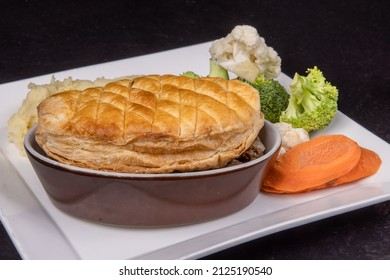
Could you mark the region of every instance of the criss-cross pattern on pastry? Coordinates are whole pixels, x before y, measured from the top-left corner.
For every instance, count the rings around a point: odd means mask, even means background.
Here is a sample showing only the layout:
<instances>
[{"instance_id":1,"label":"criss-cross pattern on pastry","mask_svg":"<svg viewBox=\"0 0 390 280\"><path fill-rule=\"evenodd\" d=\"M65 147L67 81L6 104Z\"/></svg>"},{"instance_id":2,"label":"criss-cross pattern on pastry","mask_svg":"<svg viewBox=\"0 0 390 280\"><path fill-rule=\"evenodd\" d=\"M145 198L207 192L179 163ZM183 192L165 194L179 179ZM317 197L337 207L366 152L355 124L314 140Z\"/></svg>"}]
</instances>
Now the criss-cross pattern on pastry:
<instances>
[{"instance_id":1,"label":"criss-cross pattern on pastry","mask_svg":"<svg viewBox=\"0 0 390 280\"><path fill-rule=\"evenodd\" d=\"M67 91L50 97L38 106L39 119L36 140L48 154L57 159L73 164L97 169L144 172L159 172L194 169L204 169L214 165L221 166L247 149L256 137L264 121L260 113L260 102L258 92L250 86L237 80L226 80L218 78L204 78L194 79L182 76L166 75L148 75L129 80L122 80L110 83L103 87L89 88L82 91ZM76 146L80 149L71 148Z\"/></svg>"}]
</instances>

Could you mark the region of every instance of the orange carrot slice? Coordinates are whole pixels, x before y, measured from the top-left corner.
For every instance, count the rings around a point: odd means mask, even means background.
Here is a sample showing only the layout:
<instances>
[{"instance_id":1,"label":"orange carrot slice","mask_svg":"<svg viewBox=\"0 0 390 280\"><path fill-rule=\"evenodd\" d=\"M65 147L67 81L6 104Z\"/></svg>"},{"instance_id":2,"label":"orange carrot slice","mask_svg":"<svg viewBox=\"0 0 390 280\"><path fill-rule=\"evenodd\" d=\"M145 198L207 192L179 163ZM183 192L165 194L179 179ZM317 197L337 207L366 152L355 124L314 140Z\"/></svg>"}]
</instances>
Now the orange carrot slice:
<instances>
[{"instance_id":1,"label":"orange carrot slice","mask_svg":"<svg viewBox=\"0 0 390 280\"><path fill-rule=\"evenodd\" d=\"M382 162L378 154L371 150L361 147L361 156L359 161L357 165L349 172L334 180L327 183L326 185L330 187L331 186L336 186L347 183L356 181L361 179L372 175L376 173L380 167Z\"/></svg>"},{"instance_id":2,"label":"orange carrot slice","mask_svg":"<svg viewBox=\"0 0 390 280\"><path fill-rule=\"evenodd\" d=\"M358 163L352 170L345 174L331 181L316 187L310 188L303 190L305 192L309 191L337 186L356 181L370 176L376 173L379 169L381 165L382 161L378 154L371 150L361 147L361 155ZM269 186L263 186L263 190L267 192L276 193L292 193L291 191L281 190L275 189Z\"/></svg>"},{"instance_id":3,"label":"orange carrot slice","mask_svg":"<svg viewBox=\"0 0 390 280\"><path fill-rule=\"evenodd\" d=\"M361 154L361 150L357 143L351 139L343 135L324 135L300 144L294 147L280 157L266 175L263 182L263 190L267 191L291 193L307 191L327 183L346 174L350 171L358 164Z\"/></svg>"}]
</instances>

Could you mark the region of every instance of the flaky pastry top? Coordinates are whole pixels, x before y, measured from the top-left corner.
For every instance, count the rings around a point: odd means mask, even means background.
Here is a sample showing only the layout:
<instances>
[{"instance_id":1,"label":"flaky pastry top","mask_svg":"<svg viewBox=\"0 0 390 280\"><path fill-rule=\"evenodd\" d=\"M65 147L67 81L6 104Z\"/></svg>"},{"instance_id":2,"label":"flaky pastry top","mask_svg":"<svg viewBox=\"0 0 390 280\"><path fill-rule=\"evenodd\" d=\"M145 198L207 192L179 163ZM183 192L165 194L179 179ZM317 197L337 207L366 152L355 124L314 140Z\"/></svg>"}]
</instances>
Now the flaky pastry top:
<instances>
[{"instance_id":1,"label":"flaky pastry top","mask_svg":"<svg viewBox=\"0 0 390 280\"><path fill-rule=\"evenodd\" d=\"M220 167L249 147L256 137L264 122L260 109L259 94L254 88L237 80L226 80L218 78L204 78L194 79L182 76L166 75L148 75L129 80L122 80L110 83L103 87L96 87L83 90L72 90L53 95L38 105L38 127L36 133L37 141L46 153L58 160L72 164L85 167L123 172L160 173L164 172L198 170ZM207 161L214 156L213 165Z\"/></svg>"}]
</instances>

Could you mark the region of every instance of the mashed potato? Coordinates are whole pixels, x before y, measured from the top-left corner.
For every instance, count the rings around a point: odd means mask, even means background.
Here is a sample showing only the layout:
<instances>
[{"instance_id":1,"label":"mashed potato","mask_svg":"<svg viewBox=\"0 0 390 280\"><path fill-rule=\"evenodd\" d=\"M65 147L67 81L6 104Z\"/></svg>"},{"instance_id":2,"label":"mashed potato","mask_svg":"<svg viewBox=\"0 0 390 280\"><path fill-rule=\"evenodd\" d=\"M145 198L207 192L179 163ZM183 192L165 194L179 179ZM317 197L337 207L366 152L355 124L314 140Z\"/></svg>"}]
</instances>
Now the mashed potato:
<instances>
[{"instance_id":1,"label":"mashed potato","mask_svg":"<svg viewBox=\"0 0 390 280\"><path fill-rule=\"evenodd\" d=\"M37 123L38 118L37 113L37 107L39 103L49 96L62 91L71 90L83 90L89 87L94 87L103 86L110 82L121 79L122 78L111 79L99 78L94 81L84 80L74 80L71 78L67 78L62 81L58 81L53 76L49 84L37 85L31 82L28 86L29 91L17 113L11 116L8 122L8 137L10 141L16 144L22 155L25 155L23 144L24 137L28 130ZM129 77L121 77L124 78L131 78Z\"/></svg>"}]
</instances>

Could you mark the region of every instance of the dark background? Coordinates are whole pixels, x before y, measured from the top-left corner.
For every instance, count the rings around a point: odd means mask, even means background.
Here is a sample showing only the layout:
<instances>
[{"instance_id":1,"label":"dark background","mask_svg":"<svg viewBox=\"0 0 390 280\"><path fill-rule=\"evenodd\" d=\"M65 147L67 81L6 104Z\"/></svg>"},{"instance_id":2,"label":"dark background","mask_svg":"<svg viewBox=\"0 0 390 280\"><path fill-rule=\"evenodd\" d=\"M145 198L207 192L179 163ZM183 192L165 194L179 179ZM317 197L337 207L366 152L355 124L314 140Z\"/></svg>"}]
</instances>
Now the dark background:
<instances>
[{"instance_id":1,"label":"dark background","mask_svg":"<svg viewBox=\"0 0 390 280\"><path fill-rule=\"evenodd\" d=\"M390 77L389 71L390 59L390 21L388 0L376 1L285 1L199 1L195 0L177 1L166 0L120 1L75 1L1 0L0 7L0 83L8 82L63 70L156 52L213 40L227 35L236 24L252 24L282 58L282 71L292 77L295 72L304 73L307 68L317 65L325 75L340 90L339 110L386 141L390 141L389 111ZM390 259L390 202L386 202L278 233L234 247L207 257L211 259ZM4 228L0 225L0 259L20 259Z\"/></svg>"}]
</instances>

